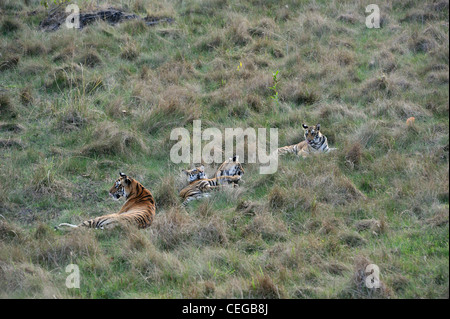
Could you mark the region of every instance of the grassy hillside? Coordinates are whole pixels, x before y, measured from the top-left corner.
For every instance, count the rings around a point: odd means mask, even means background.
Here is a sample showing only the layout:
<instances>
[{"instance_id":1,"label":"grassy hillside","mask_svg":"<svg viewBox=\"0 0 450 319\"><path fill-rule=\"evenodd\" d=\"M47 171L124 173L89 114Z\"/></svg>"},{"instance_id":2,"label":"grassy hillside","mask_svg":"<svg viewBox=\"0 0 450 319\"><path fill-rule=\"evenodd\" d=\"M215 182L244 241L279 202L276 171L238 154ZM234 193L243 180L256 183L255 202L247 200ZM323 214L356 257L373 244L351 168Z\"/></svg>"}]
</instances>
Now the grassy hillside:
<instances>
[{"instance_id":1,"label":"grassy hillside","mask_svg":"<svg viewBox=\"0 0 450 319\"><path fill-rule=\"evenodd\" d=\"M101 21L77 30L39 31L39 24L49 13L37 0L1 0L0 5L0 255L0 297L39 298L234 298L448 298L449 284L449 32L448 1L380 1L381 29L368 29L365 24L365 7L372 1L174 0L123 0L100 2L103 8L112 6L137 15L174 18L174 22L148 26L141 20L132 20L113 26ZM335 152L305 159L287 156L280 159L277 174L260 176L257 165L243 164L246 171L240 188L219 193L181 209L178 192L185 183L180 172L188 166L170 162L170 131L178 126L192 129L192 120L201 119L203 128L278 128L280 147L302 141L301 123L320 124ZM122 204L109 199L108 192L120 170L135 178L154 193L158 207L154 223L149 229L82 230L69 232L53 231L54 226L63 222L78 223L90 217L118 211ZM364 287L364 269L370 262L379 266L382 288L373 290ZM80 266L81 289L66 289L66 266L70 263ZM279 102L272 100L273 73L278 71ZM95 9L96 1L78 0L82 12ZM405 122L410 116L416 118L412 126ZM218 165L207 166L210 175Z\"/></svg>"}]
</instances>

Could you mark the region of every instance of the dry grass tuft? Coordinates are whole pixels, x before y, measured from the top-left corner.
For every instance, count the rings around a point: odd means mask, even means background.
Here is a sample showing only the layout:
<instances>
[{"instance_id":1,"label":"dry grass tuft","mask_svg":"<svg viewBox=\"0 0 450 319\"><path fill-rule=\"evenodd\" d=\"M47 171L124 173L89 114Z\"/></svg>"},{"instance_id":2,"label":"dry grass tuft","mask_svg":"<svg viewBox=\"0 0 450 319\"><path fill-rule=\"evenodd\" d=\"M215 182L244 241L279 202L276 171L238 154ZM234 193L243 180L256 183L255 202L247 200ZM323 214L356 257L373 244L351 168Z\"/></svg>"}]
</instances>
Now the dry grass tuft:
<instances>
[{"instance_id":1,"label":"dry grass tuft","mask_svg":"<svg viewBox=\"0 0 450 319\"><path fill-rule=\"evenodd\" d=\"M284 206L287 200L287 191L282 188L279 186L274 186L270 192L268 196L268 202L270 207L274 209L280 208Z\"/></svg>"},{"instance_id":2,"label":"dry grass tuft","mask_svg":"<svg viewBox=\"0 0 450 319\"><path fill-rule=\"evenodd\" d=\"M6 139L0 138L0 148L24 148L24 144L18 139L8 138Z\"/></svg>"},{"instance_id":3,"label":"dry grass tuft","mask_svg":"<svg viewBox=\"0 0 450 319\"><path fill-rule=\"evenodd\" d=\"M353 168L358 167L361 162L362 154L362 147L360 143L356 142L346 151L345 160L346 164L350 167Z\"/></svg>"},{"instance_id":4,"label":"dry grass tuft","mask_svg":"<svg viewBox=\"0 0 450 319\"><path fill-rule=\"evenodd\" d=\"M370 68L379 67L383 72L388 73L393 71L397 69L398 65L395 55L391 52L387 50L384 50L379 53L369 62L369 66Z\"/></svg>"},{"instance_id":5,"label":"dry grass tuft","mask_svg":"<svg viewBox=\"0 0 450 319\"><path fill-rule=\"evenodd\" d=\"M12 33L18 31L22 28L22 26L17 20L12 18L13 17L5 17L2 22L1 25L0 30L3 34L7 34Z\"/></svg>"},{"instance_id":6,"label":"dry grass tuft","mask_svg":"<svg viewBox=\"0 0 450 319\"><path fill-rule=\"evenodd\" d=\"M202 247L206 245L226 245L228 242L228 237L226 233L226 226L225 222L218 217L213 217L205 221L199 222L193 230L193 239L198 245Z\"/></svg>"},{"instance_id":7,"label":"dry grass tuft","mask_svg":"<svg viewBox=\"0 0 450 319\"><path fill-rule=\"evenodd\" d=\"M148 152L149 149L142 139L135 133L119 128L117 124L110 122L102 122L97 125L92 134L93 141L89 144L83 147L80 152L84 155L94 155L129 154L135 148L137 148L144 152Z\"/></svg>"},{"instance_id":8,"label":"dry grass tuft","mask_svg":"<svg viewBox=\"0 0 450 319\"><path fill-rule=\"evenodd\" d=\"M138 124L141 129L151 134L155 133L168 127L180 127L193 120L199 118L201 114L198 109L198 105L196 101L195 90L191 90L175 85L171 85L163 92L158 96L157 105L149 110L143 110L138 112L139 116Z\"/></svg>"},{"instance_id":9,"label":"dry grass tuft","mask_svg":"<svg viewBox=\"0 0 450 319\"><path fill-rule=\"evenodd\" d=\"M443 207L432 217L428 218L424 221L425 224L430 226L431 227L441 227L446 226L449 222L449 211Z\"/></svg>"},{"instance_id":10,"label":"dry grass tuft","mask_svg":"<svg viewBox=\"0 0 450 319\"><path fill-rule=\"evenodd\" d=\"M247 19L237 14L229 15L229 19L226 31L226 37L235 45L240 46L244 46L248 44L252 41L252 38L249 31L249 23Z\"/></svg>"},{"instance_id":11,"label":"dry grass tuft","mask_svg":"<svg viewBox=\"0 0 450 319\"><path fill-rule=\"evenodd\" d=\"M358 232L369 230L375 234L379 234L385 232L387 228L387 225L385 220L367 219L362 220L358 221L355 223L355 227Z\"/></svg>"},{"instance_id":12,"label":"dry grass tuft","mask_svg":"<svg viewBox=\"0 0 450 319\"><path fill-rule=\"evenodd\" d=\"M274 20L270 18L266 17L265 17L260 20L259 21L256 27L250 28L249 27L249 32L251 36L272 38L274 34L274 33L278 31L278 26Z\"/></svg>"},{"instance_id":13,"label":"dry grass tuft","mask_svg":"<svg viewBox=\"0 0 450 319\"><path fill-rule=\"evenodd\" d=\"M260 213L262 211L263 207L262 205L246 200L244 201L240 201L236 207L236 212L237 210L240 214L250 216L255 216L256 213Z\"/></svg>"},{"instance_id":14,"label":"dry grass tuft","mask_svg":"<svg viewBox=\"0 0 450 319\"><path fill-rule=\"evenodd\" d=\"M69 185L64 181L59 178L58 173L58 169L54 162L46 159L37 164L34 166L30 181L29 182L29 187L31 191L38 195L48 195L52 194L64 197L65 198L70 198L71 196Z\"/></svg>"},{"instance_id":15,"label":"dry grass tuft","mask_svg":"<svg viewBox=\"0 0 450 319\"><path fill-rule=\"evenodd\" d=\"M8 132L17 133L21 132L25 130L25 128L23 125L14 123L6 123L0 122L0 132Z\"/></svg>"},{"instance_id":16,"label":"dry grass tuft","mask_svg":"<svg viewBox=\"0 0 450 319\"><path fill-rule=\"evenodd\" d=\"M189 79L196 74L195 70L192 64L184 60L182 61L174 61L168 62L163 65L159 68L159 74L158 72L159 80L163 83L168 85L168 86L172 85L176 85L180 84L184 80Z\"/></svg>"},{"instance_id":17,"label":"dry grass tuft","mask_svg":"<svg viewBox=\"0 0 450 319\"><path fill-rule=\"evenodd\" d=\"M265 240L285 240L287 236L287 228L283 221L277 219L271 214L267 212L256 214L249 224L247 226L244 231L244 235L253 235L257 236L259 235Z\"/></svg>"},{"instance_id":18,"label":"dry grass tuft","mask_svg":"<svg viewBox=\"0 0 450 319\"><path fill-rule=\"evenodd\" d=\"M47 239L52 238L54 234L54 230L49 227L49 225L43 223L39 223L36 228L36 229L34 233L34 238L37 239Z\"/></svg>"},{"instance_id":19,"label":"dry grass tuft","mask_svg":"<svg viewBox=\"0 0 450 319\"><path fill-rule=\"evenodd\" d=\"M103 62L102 61L99 55L96 51L92 50L84 54L78 59L79 63L80 63L91 68L93 68L101 64Z\"/></svg>"},{"instance_id":20,"label":"dry grass tuft","mask_svg":"<svg viewBox=\"0 0 450 319\"><path fill-rule=\"evenodd\" d=\"M61 67L56 68L50 71L47 75L45 81L45 87L48 89L60 91L67 88L71 88L79 86L83 82L81 75L82 71L81 67L75 64L70 63Z\"/></svg>"},{"instance_id":21,"label":"dry grass tuft","mask_svg":"<svg viewBox=\"0 0 450 319\"><path fill-rule=\"evenodd\" d=\"M0 219L0 240L3 241L10 242L12 241L19 242L23 240L25 236L22 230L13 224L10 223L6 221Z\"/></svg>"},{"instance_id":22,"label":"dry grass tuft","mask_svg":"<svg viewBox=\"0 0 450 319\"><path fill-rule=\"evenodd\" d=\"M140 53L138 48L134 42L128 41L127 42L123 48L122 48L120 56L121 58L126 60L133 61L138 57Z\"/></svg>"},{"instance_id":23,"label":"dry grass tuft","mask_svg":"<svg viewBox=\"0 0 450 319\"><path fill-rule=\"evenodd\" d=\"M300 28L304 28L302 33L307 34L312 34L317 37L320 38L331 31L335 27L335 23L334 23L319 13L314 11L309 11L305 13L299 15L298 21L300 25Z\"/></svg>"},{"instance_id":24,"label":"dry grass tuft","mask_svg":"<svg viewBox=\"0 0 450 319\"><path fill-rule=\"evenodd\" d=\"M12 57L7 57L5 60L1 61L0 62L0 72L3 71L13 68L17 66L20 60L20 57L18 56L10 56Z\"/></svg>"},{"instance_id":25,"label":"dry grass tuft","mask_svg":"<svg viewBox=\"0 0 450 319\"><path fill-rule=\"evenodd\" d=\"M154 191L155 198L158 208L166 208L175 206L181 204L178 195L178 191L176 185L175 178L172 176L165 176L167 177L162 177L158 183L156 183L156 187Z\"/></svg>"},{"instance_id":26,"label":"dry grass tuft","mask_svg":"<svg viewBox=\"0 0 450 319\"><path fill-rule=\"evenodd\" d=\"M159 246L164 249L173 249L182 244L191 236L190 230L192 229L192 224L193 222L189 216L178 207L175 207L168 210L163 214L158 215L154 222L153 227L156 233L155 237Z\"/></svg>"},{"instance_id":27,"label":"dry grass tuft","mask_svg":"<svg viewBox=\"0 0 450 319\"><path fill-rule=\"evenodd\" d=\"M98 241L96 240L94 232L87 229L78 229L70 232L63 237L58 237L55 241L41 240L35 243L31 258L39 263L49 266L64 267L73 260L75 260L81 257L85 257L99 255L101 250Z\"/></svg>"},{"instance_id":28,"label":"dry grass tuft","mask_svg":"<svg viewBox=\"0 0 450 319\"><path fill-rule=\"evenodd\" d=\"M351 13L346 13L348 14L342 14L338 16L337 20L347 23L352 24L356 24L359 20L359 18L355 16L355 15Z\"/></svg>"},{"instance_id":29,"label":"dry grass tuft","mask_svg":"<svg viewBox=\"0 0 450 319\"><path fill-rule=\"evenodd\" d=\"M215 31L208 34L208 35L204 36L197 41L194 46L198 49L202 51L212 51L218 48L223 44L225 40L225 36L223 30L215 30Z\"/></svg>"},{"instance_id":30,"label":"dry grass tuft","mask_svg":"<svg viewBox=\"0 0 450 319\"><path fill-rule=\"evenodd\" d=\"M0 262L0 285L3 289L0 293L0 298L10 298L15 295L28 298L35 298L39 297L44 298L57 298L61 296L58 290L51 279L51 274L37 265L30 264L26 262L12 265L2 262Z\"/></svg>"},{"instance_id":31,"label":"dry grass tuft","mask_svg":"<svg viewBox=\"0 0 450 319\"><path fill-rule=\"evenodd\" d=\"M23 45L23 53L26 55L34 57L45 55L48 53L47 47L45 45L38 41L32 40L34 41L27 40Z\"/></svg>"},{"instance_id":32,"label":"dry grass tuft","mask_svg":"<svg viewBox=\"0 0 450 319\"><path fill-rule=\"evenodd\" d=\"M412 37L411 38L409 45L409 49L415 53L426 53L434 49L437 45L434 39L426 36L420 35L422 36L414 37L416 36Z\"/></svg>"},{"instance_id":33,"label":"dry grass tuft","mask_svg":"<svg viewBox=\"0 0 450 319\"><path fill-rule=\"evenodd\" d=\"M249 291L252 297L256 298L265 299L278 299L283 298L283 293L273 281L269 275L265 274L263 275L257 275L256 278L252 278L252 281L249 288Z\"/></svg>"},{"instance_id":34,"label":"dry grass tuft","mask_svg":"<svg viewBox=\"0 0 450 319\"><path fill-rule=\"evenodd\" d=\"M428 21L436 20L437 19L437 15L435 13L427 11L424 11L420 9L414 9L409 12L401 19L400 18L400 22L417 22L424 23Z\"/></svg>"},{"instance_id":35,"label":"dry grass tuft","mask_svg":"<svg viewBox=\"0 0 450 319\"><path fill-rule=\"evenodd\" d=\"M21 101L23 105L28 105L33 103L34 101L34 99L32 93L32 89L29 87L24 87L20 92L20 101Z\"/></svg>"},{"instance_id":36,"label":"dry grass tuft","mask_svg":"<svg viewBox=\"0 0 450 319\"><path fill-rule=\"evenodd\" d=\"M344 233L339 236L339 239L341 243L350 247L356 247L364 245L366 242L366 240L358 234L356 233Z\"/></svg>"},{"instance_id":37,"label":"dry grass tuft","mask_svg":"<svg viewBox=\"0 0 450 319\"><path fill-rule=\"evenodd\" d=\"M292 81L287 84L283 86L280 90L280 96L281 100L292 102L298 105L304 104L309 105L313 104L318 101L320 97L319 93L314 89L309 88L306 84L299 82Z\"/></svg>"},{"instance_id":38,"label":"dry grass tuft","mask_svg":"<svg viewBox=\"0 0 450 319\"><path fill-rule=\"evenodd\" d=\"M9 96L5 94L0 94L0 118L15 118L17 115L17 111L15 107L13 105Z\"/></svg>"},{"instance_id":39,"label":"dry grass tuft","mask_svg":"<svg viewBox=\"0 0 450 319\"><path fill-rule=\"evenodd\" d=\"M443 71L439 72L430 72L427 77L427 82L431 84L440 84L440 85L449 83L449 72L447 71Z\"/></svg>"},{"instance_id":40,"label":"dry grass tuft","mask_svg":"<svg viewBox=\"0 0 450 319\"><path fill-rule=\"evenodd\" d=\"M325 121L330 123L343 121L344 120L363 120L367 118L366 114L362 111L358 109L351 105L344 104L338 103L332 102L334 103L328 103L324 104L320 103L313 112L314 116L321 119L321 121Z\"/></svg>"}]
</instances>

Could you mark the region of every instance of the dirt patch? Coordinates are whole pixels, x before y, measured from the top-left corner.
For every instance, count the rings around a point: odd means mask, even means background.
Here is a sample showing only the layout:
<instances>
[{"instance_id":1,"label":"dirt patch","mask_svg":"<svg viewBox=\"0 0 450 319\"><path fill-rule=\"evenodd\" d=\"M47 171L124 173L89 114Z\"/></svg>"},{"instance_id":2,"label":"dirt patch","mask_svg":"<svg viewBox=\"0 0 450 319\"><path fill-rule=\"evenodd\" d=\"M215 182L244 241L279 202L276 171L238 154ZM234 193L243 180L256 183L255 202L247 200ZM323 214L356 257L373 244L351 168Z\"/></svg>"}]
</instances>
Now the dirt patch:
<instances>
[{"instance_id":1,"label":"dirt patch","mask_svg":"<svg viewBox=\"0 0 450 319\"><path fill-rule=\"evenodd\" d=\"M149 16L142 18L135 14L126 13L119 9L113 8L109 8L90 12L80 12L80 29L96 21L104 21L114 25L123 21L135 19L139 19L144 21L146 25L151 26L164 22L172 23L174 18L166 17L155 17ZM65 22L70 13L66 13L61 6L59 6L49 12L48 16L40 23L39 28L45 31L57 31Z\"/></svg>"}]
</instances>

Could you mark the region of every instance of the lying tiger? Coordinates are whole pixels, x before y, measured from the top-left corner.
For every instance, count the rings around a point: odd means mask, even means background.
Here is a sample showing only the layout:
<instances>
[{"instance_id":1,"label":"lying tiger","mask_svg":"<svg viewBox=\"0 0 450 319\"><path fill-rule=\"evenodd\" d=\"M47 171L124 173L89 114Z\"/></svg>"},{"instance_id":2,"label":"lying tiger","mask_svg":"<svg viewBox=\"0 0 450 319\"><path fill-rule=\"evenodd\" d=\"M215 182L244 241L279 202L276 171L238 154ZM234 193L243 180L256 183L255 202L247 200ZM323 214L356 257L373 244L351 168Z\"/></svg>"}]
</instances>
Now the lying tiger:
<instances>
[{"instance_id":1,"label":"lying tiger","mask_svg":"<svg viewBox=\"0 0 450 319\"><path fill-rule=\"evenodd\" d=\"M189 170L183 170L182 172L186 174L187 178L189 183L202 179L207 179L207 177L204 166L202 165Z\"/></svg>"},{"instance_id":2,"label":"lying tiger","mask_svg":"<svg viewBox=\"0 0 450 319\"><path fill-rule=\"evenodd\" d=\"M240 175L236 175L232 176L222 176L209 179L202 179L195 181L191 183L180 191L179 196L184 200L182 205L185 206L192 200L199 199L204 197L208 197L211 190L215 190L221 188L223 185L232 183L236 184L240 181L241 177Z\"/></svg>"},{"instance_id":3,"label":"lying tiger","mask_svg":"<svg viewBox=\"0 0 450 319\"><path fill-rule=\"evenodd\" d=\"M234 176L236 175L241 176L244 174L244 170L241 163L239 161L239 156L234 156L220 165L214 176L217 178L217 177L224 176ZM235 182L234 186L239 186Z\"/></svg>"},{"instance_id":4,"label":"lying tiger","mask_svg":"<svg viewBox=\"0 0 450 319\"><path fill-rule=\"evenodd\" d=\"M215 171L214 177L227 176L232 176L237 175L241 176L245 173L241 163L238 160L238 156L234 156L233 158L230 158L221 164L216 172ZM208 178L203 165L201 165L189 170L183 170L182 172L186 174L189 183L202 179L206 179Z\"/></svg>"},{"instance_id":5,"label":"lying tiger","mask_svg":"<svg viewBox=\"0 0 450 319\"><path fill-rule=\"evenodd\" d=\"M127 176L126 174L120 173L120 177L114 184L108 194L116 200L123 196L126 200L126 201L118 213L105 215L85 221L78 225L75 225L67 223L62 223L56 228L64 226L74 228L83 227L101 229L113 228L120 223L127 223L135 225L141 229L149 227L153 220L155 213L155 201L151 192L133 178Z\"/></svg>"},{"instance_id":6,"label":"lying tiger","mask_svg":"<svg viewBox=\"0 0 450 319\"><path fill-rule=\"evenodd\" d=\"M241 163L238 160L238 156L234 156L233 158L230 158L221 164L212 179L208 179L203 166L198 166L193 169L183 171L187 176L189 185L184 188L180 191L180 197L184 200L182 205L186 205L189 201L209 196L208 192L214 189L218 189L223 185L232 183L234 187L237 187L242 175L245 173Z\"/></svg>"},{"instance_id":7,"label":"lying tiger","mask_svg":"<svg viewBox=\"0 0 450 319\"><path fill-rule=\"evenodd\" d=\"M332 150L335 150L335 148L329 148L328 144L327 137L320 132L320 124L313 126L309 126L302 124L304 131L305 140L297 144L282 147L277 149L277 153L280 155L291 153L304 157L312 153L319 153L321 152L326 153Z\"/></svg>"}]
</instances>

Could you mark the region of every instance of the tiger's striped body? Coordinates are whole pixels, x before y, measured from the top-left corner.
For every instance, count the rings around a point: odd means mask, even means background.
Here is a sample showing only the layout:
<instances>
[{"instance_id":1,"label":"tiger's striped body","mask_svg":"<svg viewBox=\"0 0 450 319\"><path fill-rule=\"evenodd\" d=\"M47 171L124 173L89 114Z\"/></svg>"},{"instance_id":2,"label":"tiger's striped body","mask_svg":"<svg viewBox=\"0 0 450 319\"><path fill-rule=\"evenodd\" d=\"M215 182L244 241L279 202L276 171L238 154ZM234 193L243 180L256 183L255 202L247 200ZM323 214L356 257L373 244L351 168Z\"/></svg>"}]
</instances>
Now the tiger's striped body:
<instances>
[{"instance_id":1,"label":"tiger's striped body","mask_svg":"<svg viewBox=\"0 0 450 319\"><path fill-rule=\"evenodd\" d=\"M189 201L196 199L209 196L208 192L215 189L218 189L225 184L231 184L229 183L237 184L240 180L242 176L236 175L232 176L223 176L217 177L210 179L203 179L195 181L191 183L180 191L179 196L184 200L183 203L184 207Z\"/></svg>"},{"instance_id":2,"label":"tiger's striped body","mask_svg":"<svg viewBox=\"0 0 450 319\"><path fill-rule=\"evenodd\" d=\"M305 136L305 140L297 144L282 147L277 149L277 154L282 155L290 153L304 157L310 154L315 153L326 153L335 148L329 148L328 144L327 137L320 132L320 123L315 126L308 127L307 125L303 124L302 125L305 131L304 136Z\"/></svg>"},{"instance_id":3,"label":"tiger's striped body","mask_svg":"<svg viewBox=\"0 0 450 319\"><path fill-rule=\"evenodd\" d=\"M65 226L73 228L83 227L101 229L112 228L121 223L129 223L138 226L138 228L146 228L150 226L153 220L155 213L155 201L150 191L137 181L121 173L119 178L110 190L109 194L117 201L122 196L127 200L118 213L105 215L85 221L78 225L74 225L66 223L62 223L57 227Z\"/></svg>"}]
</instances>

